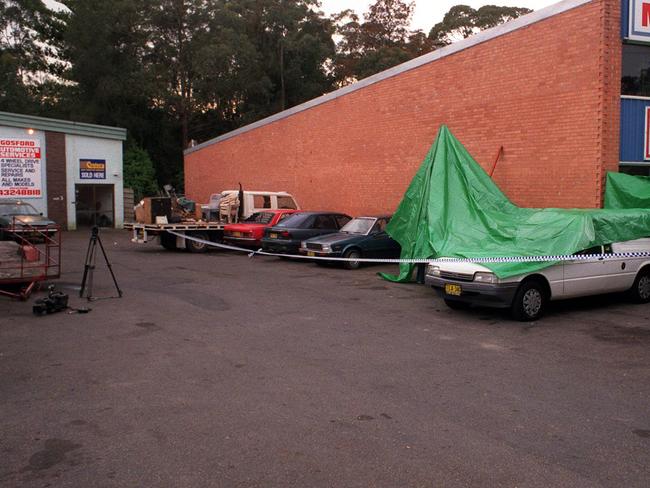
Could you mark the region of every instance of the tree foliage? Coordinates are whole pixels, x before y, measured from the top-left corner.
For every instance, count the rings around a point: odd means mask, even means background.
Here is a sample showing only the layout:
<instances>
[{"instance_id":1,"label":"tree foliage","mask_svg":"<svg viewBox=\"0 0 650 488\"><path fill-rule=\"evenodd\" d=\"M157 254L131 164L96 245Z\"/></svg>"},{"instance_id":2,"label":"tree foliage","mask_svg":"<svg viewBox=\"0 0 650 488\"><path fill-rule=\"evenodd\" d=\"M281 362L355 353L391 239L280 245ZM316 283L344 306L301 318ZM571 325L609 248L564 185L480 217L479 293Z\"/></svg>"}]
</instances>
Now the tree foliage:
<instances>
[{"instance_id":1,"label":"tree foliage","mask_svg":"<svg viewBox=\"0 0 650 488\"><path fill-rule=\"evenodd\" d=\"M435 45L448 45L455 41L463 39L483 30L491 28L514 19L520 16L531 12L529 8L509 7L503 7L492 5L488 5L475 9L466 5L458 5L451 8L444 17L442 21L434 26L429 33L429 37Z\"/></svg>"},{"instance_id":2,"label":"tree foliage","mask_svg":"<svg viewBox=\"0 0 650 488\"><path fill-rule=\"evenodd\" d=\"M377 0L365 15L363 21L350 9L333 16L337 26L337 34L341 37L335 60L335 73L340 84L346 84L371 75L401 63L431 49L425 35L419 31L408 31L414 9L414 1L406 2L402 0Z\"/></svg>"},{"instance_id":3,"label":"tree foliage","mask_svg":"<svg viewBox=\"0 0 650 488\"><path fill-rule=\"evenodd\" d=\"M135 143L131 141L124 152L123 159L124 186L134 190L135 201L138 201L145 196L156 195L158 188L154 167L152 162L147 152Z\"/></svg>"},{"instance_id":4,"label":"tree foliage","mask_svg":"<svg viewBox=\"0 0 650 488\"><path fill-rule=\"evenodd\" d=\"M63 67L56 59L57 50L60 46L63 24L57 13L47 8L41 0L0 0L0 110L12 110L24 113L40 113L42 105L49 103L48 91L54 83L54 77L60 74Z\"/></svg>"}]
</instances>

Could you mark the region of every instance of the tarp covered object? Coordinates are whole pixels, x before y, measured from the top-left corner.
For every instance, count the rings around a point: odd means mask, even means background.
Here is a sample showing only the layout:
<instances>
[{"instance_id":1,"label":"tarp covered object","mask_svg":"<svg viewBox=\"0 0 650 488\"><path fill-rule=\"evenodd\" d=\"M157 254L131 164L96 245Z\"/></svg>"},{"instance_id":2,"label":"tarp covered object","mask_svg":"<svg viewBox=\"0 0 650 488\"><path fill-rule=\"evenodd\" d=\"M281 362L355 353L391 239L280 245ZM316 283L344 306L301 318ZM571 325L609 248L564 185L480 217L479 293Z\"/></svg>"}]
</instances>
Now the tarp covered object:
<instances>
[{"instance_id":1,"label":"tarp covered object","mask_svg":"<svg viewBox=\"0 0 650 488\"><path fill-rule=\"evenodd\" d=\"M611 172L607 173L605 197L604 202L604 208L609 209L620 209L639 208L650 209L650 177L638 176L634 176L620 173Z\"/></svg>"},{"instance_id":2,"label":"tarp covered object","mask_svg":"<svg viewBox=\"0 0 650 488\"><path fill-rule=\"evenodd\" d=\"M402 259L425 259L444 256L465 258L527 256L567 255L598 245L650 236L650 210L534 209L517 207L503 194L492 180L446 127L442 126L432 147L411 183L387 228L388 233L402 246ZM554 262L485 264L501 278L543 269ZM415 265L401 264L399 276L382 275L387 279L394 281L409 281ZM529 185L536 185L532 178Z\"/></svg>"}]
</instances>

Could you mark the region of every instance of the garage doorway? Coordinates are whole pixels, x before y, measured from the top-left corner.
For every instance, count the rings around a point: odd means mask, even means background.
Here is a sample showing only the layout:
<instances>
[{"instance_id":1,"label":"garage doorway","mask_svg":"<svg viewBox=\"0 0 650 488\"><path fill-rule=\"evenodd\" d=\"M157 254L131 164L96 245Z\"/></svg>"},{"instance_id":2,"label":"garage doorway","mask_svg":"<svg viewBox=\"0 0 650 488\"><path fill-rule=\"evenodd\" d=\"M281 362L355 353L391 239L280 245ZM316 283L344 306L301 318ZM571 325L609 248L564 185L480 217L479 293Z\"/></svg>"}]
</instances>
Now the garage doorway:
<instances>
[{"instance_id":1,"label":"garage doorway","mask_svg":"<svg viewBox=\"0 0 650 488\"><path fill-rule=\"evenodd\" d=\"M114 212L114 185L88 184L79 184L75 185L76 223L77 227L89 227L93 226L106 227L114 227L115 223Z\"/></svg>"}]
</instances>

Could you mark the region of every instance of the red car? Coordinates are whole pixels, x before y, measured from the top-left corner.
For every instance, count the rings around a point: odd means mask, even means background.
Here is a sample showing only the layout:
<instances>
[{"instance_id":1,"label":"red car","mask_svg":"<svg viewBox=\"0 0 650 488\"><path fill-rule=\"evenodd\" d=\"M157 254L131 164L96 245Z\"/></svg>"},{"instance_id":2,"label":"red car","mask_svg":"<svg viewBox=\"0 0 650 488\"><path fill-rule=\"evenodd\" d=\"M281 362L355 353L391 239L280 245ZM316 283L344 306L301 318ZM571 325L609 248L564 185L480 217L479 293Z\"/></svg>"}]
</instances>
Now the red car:
<instances>
[{"instance_id":1,"label":"red car","mask_svg":"<svg viewBox=\"0 0 650 488\"><path fill-rule=\"evenodd\" d=\"M276 225L287 217L301 211L288 209L280 209L276 210L266 210L254 213L249 217L237 224L230 224L225 226L223 238L229 244L256 248L261 246L261 239L263 238L265 229Z\"/></svg>"}]
</instances>

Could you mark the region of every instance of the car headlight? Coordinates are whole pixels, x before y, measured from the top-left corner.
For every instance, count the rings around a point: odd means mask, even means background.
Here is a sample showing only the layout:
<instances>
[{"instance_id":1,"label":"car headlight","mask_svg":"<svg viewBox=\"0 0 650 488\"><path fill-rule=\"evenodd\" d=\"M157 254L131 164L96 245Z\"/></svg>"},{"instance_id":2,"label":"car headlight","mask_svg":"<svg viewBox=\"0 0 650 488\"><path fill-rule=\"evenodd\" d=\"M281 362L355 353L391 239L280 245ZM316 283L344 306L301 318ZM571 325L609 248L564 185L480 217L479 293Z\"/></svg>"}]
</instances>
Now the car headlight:
<instances>
[{"instance_id":1,"label":"car headlight","mask_svg":"<svg viewBox=\"0 0 650 488\"><path fill-rule=\"evenodd\" d=\"M322 246L322 251L327 252L331 252L332 249L331 249L330 245L324 244Z\"/></svg>"},{"instance_id":2,"label":"car headlight","mask_svg":"<svg viewBox=\"0 0 650 488\"><path fill-rule=\"evenodd\" d=\"M429 263L427 273L430 275L436 276L440 276L440 267L436 265L430 264Z\"/></svg>"},{"instance_id":3,"label":"car headlight","mask_svg":"<svg viewBox=\"0 0 650 488\"><path fill-rule=\"evenodd\" d=\"M302 249L306 249L307 248L307 244L306 241L301 241L301 247Z\"/></svg>"},{"instance_id":4,"label":"car headlight","mask_svg":"<svg viewBox=\"0 0 650 488\"><path fill-rule=\"evenodd\" d=\"M497 278L495 274L494 273L486 272L477 272L474 276L474 281L476 282L487 283L497 283Z\"/></svg>"}]
</instances>

